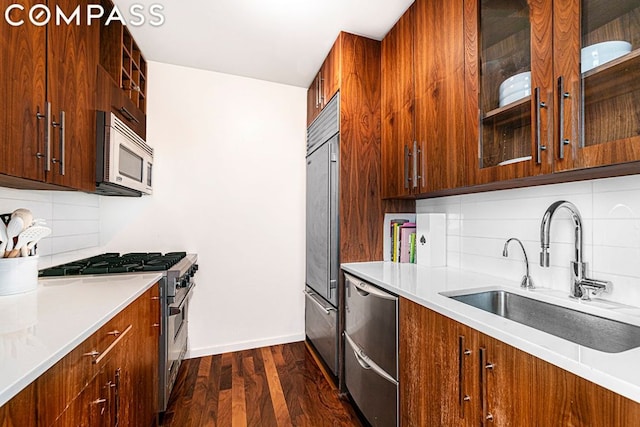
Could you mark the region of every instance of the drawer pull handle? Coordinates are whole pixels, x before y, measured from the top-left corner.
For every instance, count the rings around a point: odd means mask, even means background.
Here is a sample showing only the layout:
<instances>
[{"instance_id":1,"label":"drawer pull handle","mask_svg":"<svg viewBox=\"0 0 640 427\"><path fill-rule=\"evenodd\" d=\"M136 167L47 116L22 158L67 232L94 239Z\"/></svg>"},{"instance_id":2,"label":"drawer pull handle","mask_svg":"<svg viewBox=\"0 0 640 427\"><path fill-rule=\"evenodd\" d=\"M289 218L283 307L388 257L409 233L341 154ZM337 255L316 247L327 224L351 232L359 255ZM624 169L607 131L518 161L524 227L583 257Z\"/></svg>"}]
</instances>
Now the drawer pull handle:
<instances>
[{"instance_id":1,"label":"drawer pull handle","mask_svg":"<svg viewBox=\"0 0 640 427\"><path fill-rule=\"evenodd\" d=\"M83 356L85 356L95 358L99 355L100 355L100 352L93 350L93 351L86 353L83 354Z\"/></svg>"},{"instance_id":2,"label":"drawer pull handle","mask_svg":"<svg viewBox=\"0 0 640 427\"><path fill-rule=\"evenodd\" d=\"M93 364L97 364L101 362L112 350L132 329L132 325L129 325L105 350L105 351L101 353L93 351L84 355L90 355L94 358L92 361Z\"/></svg>"},{"instance_id":3,"label":"drawer pull handle","mask_svg":"<svg viewBox=\"0 0 640 427\"><path fill-rule=\"evenodd\" d=\"M160 300L160 297L158 296L155 296L151 297L151 300Z\"/></svg>"},{"instance_id":4,"label":"drawer pull handle","mask_svg":"<svg viewBox=\"0 0 640 427\"><path fill-rule=\"evenodd\" d=\"M111 335L116 337L116 338L122 333L118 330L113 330L115 331L108 332L107 335Z\"/></svg>"}]
</instances>

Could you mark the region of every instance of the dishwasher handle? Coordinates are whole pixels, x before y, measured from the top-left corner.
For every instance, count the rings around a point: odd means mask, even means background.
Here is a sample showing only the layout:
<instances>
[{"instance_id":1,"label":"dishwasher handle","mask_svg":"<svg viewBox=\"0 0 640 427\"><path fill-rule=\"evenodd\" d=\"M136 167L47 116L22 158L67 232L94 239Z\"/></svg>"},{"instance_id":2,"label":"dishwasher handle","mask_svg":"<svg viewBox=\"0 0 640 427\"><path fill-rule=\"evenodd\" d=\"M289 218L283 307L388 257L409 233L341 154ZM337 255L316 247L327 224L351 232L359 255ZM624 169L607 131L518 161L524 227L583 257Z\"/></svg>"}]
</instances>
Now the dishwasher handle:
<instances>
[{"instance_id":1,"label":"dishwasher handle","mask_svg":"<svg viewBox=\"0 0 640 427\"><path fill-rule=\"evenodd\" d=\"M359 294L366 297L366 296L371 295L388 300L397 301L398 298L394 295L385 292L374 286L357 279L352 276L345 274L346 280L354 286Z\"/></svg>"},{"instance_id":2,"label":"dishwasher handle","mask_svg":"<svg viewBox=\"0 0 640 427\"><path fill-rule=\"evenodd\" d=\"M305 296L321 309L324 314L329 315L331 311L335 311L337 310L333 307L326 307L316 298L316 294L310 291L305 290L303 291L305 295Z\"/></svg>"},{"instance_id":3,"label":"dishwasher handle","mask_svg":"<svg viewBox=\"0 0 640 427\"><path fill-rule=\"evenodd\" d=\"M374 371L378 375L396 386L398 385L398 381L397 381L390 375L385 371L366 355L362 349L355 343L349 335L345 331L344 336L352 348L355 357L360 366L365 369Z\"/></svg>"}]
</instances>

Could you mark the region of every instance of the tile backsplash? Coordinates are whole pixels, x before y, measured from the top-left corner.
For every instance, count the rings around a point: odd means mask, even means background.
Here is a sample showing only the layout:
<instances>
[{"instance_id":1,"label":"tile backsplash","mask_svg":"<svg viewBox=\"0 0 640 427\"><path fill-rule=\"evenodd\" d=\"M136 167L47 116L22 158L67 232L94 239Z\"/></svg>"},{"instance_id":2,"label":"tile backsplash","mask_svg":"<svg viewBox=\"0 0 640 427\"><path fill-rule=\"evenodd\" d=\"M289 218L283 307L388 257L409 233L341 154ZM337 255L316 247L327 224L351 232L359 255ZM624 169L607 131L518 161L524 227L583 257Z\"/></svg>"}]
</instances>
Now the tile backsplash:
<instances>
[{"instance_id":1,"label":"tile backsplash","mask_svg":"<svg viewBox=\"0 0 640 427\"><path fill-rule=\"evenodd\" d=\"M509 245L509 258L503 258L502 253L505 240L513 236L521 239L528 255L532 278L536 286L569 291L570 275L569 262L574 259L574 225L566 209L557 210L551 225L550 268L539 267L540 237L540 225L543 214L551 203L558 200L568 200L578 207L583 220L584 261L588 262L588 277L613 281L613 291L600 298L640 307L640 175L630 176L447 197L419 200L416 205L417 213L442 212L447 213L447 265L512 279L518 284L524 272L523 256L518 244Z\"/></svg>"},{"instance_id":2,"label":"tile backsplash","mask_svg":"<svg viewBox=\"0 0 640 427\"><path fill-rule=\"evenodd\" d=\"M0 213L9 213L18 208L26 208L31 210L35 218L42 218L52 230L52 234L38 243L39 268L42 268L97 254L102 252L100 242L100 196L78 192L66 191L44 191L18 190L0 187Z\"/></svg>"}]
</instances>

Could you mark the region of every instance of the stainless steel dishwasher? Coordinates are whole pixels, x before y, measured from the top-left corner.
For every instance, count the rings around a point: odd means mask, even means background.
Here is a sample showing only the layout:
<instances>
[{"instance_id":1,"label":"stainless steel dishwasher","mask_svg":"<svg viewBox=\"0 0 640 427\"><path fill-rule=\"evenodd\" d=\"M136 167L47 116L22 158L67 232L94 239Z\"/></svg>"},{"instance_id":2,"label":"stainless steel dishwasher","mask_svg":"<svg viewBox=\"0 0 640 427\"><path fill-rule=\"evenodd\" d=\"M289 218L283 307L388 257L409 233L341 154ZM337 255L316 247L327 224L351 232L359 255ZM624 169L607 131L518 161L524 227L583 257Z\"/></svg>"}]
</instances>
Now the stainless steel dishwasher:
<instances>
[{"instance_id":1,"label":"stainless steel dishwasher","mask_svg":"<svg viewBox=\"0 0 640 427\"><path fill-rule=\"evenodd\" d=\"M375 427L397 426L399 397L398 388L398 297L346 273L345 275L345 385L353 400L371 425Z\"/></svg>"}]
</instances>

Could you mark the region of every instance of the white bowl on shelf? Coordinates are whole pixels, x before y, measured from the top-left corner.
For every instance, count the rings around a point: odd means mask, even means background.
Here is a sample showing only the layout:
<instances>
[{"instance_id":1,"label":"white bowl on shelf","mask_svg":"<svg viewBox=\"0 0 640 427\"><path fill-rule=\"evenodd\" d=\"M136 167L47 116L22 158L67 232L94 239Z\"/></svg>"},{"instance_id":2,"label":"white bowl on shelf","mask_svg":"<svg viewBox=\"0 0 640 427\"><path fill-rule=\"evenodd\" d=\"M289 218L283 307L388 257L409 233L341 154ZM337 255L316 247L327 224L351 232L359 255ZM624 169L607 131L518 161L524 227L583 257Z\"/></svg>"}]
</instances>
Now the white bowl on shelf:
<instances>
[{"instance_id":1,"label":"white bowl on shelf","mask_svg":"<svg viewBox=\"0 0 640 427\"><path fill-rule=\"evenodd\" d=\"M632 46L629 42L623 41L608 41L587 46L581 49L581 72L583 73L608 62L625 55L631 51Z\"/></svg>"},{"instance_id":2,"label":"white bowl on shelf","mask_svg":"<svg viewBox=\"0 0 640 427\"><path fill-rule=\"evenodd\" d=\"M502 107L516 101L531 95L531 89L529 88L527 89L523 89L519 91L506 96L499 99L499 107Z\"/></svg>"},{"instance_id":3,"label":"white bowl on shelf","mask_svg":"<svg viewBox=\"0 0 640 427\"><path fill-rule=\"evenodd\" d=\"M523 89L530 88L531 82L531 71L526 71L512 76L506 79L500 84L499 89L499 93L500 97L508 96L510 94L519 91Z\"/></svg>"}]
</instances>

